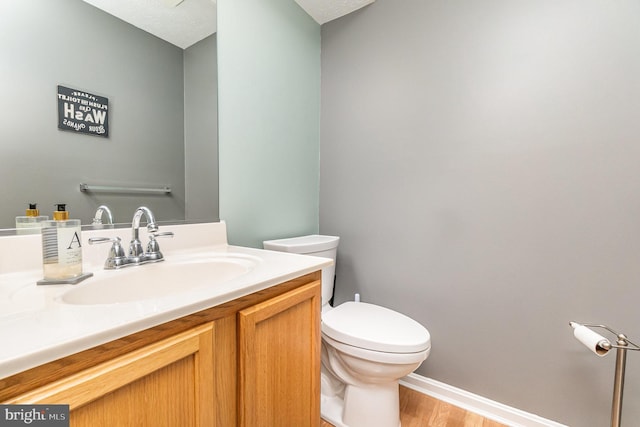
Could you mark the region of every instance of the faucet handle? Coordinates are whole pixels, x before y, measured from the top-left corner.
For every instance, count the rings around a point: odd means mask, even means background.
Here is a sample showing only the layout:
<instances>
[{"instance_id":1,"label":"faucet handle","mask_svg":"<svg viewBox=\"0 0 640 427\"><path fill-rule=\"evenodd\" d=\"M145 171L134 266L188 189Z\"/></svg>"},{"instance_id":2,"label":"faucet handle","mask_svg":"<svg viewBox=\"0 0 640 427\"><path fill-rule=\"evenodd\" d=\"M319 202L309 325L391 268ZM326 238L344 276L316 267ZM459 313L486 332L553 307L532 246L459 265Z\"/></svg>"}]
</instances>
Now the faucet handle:
<instances>
[{"instance_id":1,"label":"faucet handle","mask_svg":"<svg viewBox=\"0 0 640 427\"><path fill-rule=\"evenodd\" d=\"M113 243L111 250L115 256L125 256L124 249L122 248L121 241L120 237L115 237L110 238L108 237L95 237L89 238L88 242L92 245L95 244L110 242L114 242Z\"/></svg>"},{"instance_id":2,"label":"faucet handle","mask_svg":"<svg viewBox=\"0 0 640 427\"><path fill-rule=\"evenodd\" d=\"M163 237L173 237L175 233L171 232L157 232L155 233L149 233L149 242L145 254L148 260L159 261L163 259L163 255L160 251L160 249L156 238Z\"/></svg>"},{"instance_id":3,"label":"faucet handle","mask_svg":"<svg viewBox=\"0 0 640 427\"><path fill-rule=\"evenodd\" d=\"M107 238L109 237L96 237L94 238L89 238L88 242L92 245L95 244L110 242L113 242L112 246L110 249L108 257L105 263L105 269L116 269L123 266L127 264L127 258L119 237Z\"/></svg>"},{"instance_id":4,"label":"faucet handle","mask_svg":"<svg viewBox=\"0 0 640 427\"><path fill-rule=\"evenodd\" d=\"M150 238L165 237L173 237L175 233L171 232L156 232L154 233L150 233L149 236Z\"/></svg>"}]
</instances>

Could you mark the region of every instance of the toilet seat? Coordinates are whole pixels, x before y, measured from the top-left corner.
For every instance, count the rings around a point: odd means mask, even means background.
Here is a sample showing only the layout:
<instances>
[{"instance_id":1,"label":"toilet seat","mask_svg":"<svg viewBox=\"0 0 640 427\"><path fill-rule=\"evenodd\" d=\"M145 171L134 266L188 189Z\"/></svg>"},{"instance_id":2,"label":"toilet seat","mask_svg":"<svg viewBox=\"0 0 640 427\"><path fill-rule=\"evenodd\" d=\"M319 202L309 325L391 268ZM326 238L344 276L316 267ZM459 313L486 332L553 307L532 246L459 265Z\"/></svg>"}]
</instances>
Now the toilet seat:
<instances>
[{"instance_id":1,"label":"toilet seat","mask_svg":"<svg viewBox=\"0 0 640 427\"><path fill-rule=\"evenodd\" d=\"M341 353L374 363L400 365L419 364L429 356L430 352L430 347L419 352L405 353L391 353L365 349L347 344L335 340L322 333L323 345L327 344Z\"/></svg>"},{"instance_id":2,"label":"toilet seat","mask_svg":"<svg viewBox=\"0 0 640 427\"><path fill-rule=\"evenodd\" d=\"M322 315L322 333L333 340L352 346L367 350L390 353L418 353L430 349L430 334L423 326L414 320L404 315L394 311L377 305L359 302L346 302Z\"/></svg>"}]
</instances>

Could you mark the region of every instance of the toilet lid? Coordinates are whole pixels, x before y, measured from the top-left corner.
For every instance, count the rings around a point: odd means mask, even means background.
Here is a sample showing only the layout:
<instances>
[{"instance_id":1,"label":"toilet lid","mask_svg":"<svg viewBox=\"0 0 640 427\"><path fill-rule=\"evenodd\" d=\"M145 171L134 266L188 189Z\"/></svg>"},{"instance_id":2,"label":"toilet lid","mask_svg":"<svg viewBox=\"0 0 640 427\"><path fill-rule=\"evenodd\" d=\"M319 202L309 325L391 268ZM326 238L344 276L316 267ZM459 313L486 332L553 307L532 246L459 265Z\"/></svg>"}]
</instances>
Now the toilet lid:
<instances>
[{"instance_id":1,"label":"toilet lid","mask_svg":"<svg viewBox=\"0 0 640 427\"><path fill-rule=\"evenodd\" d=\"M370 350L393 353L410 353L423 351L430 347L430 334L422 325L407 316L386 308L371 304L359 302L347 302L323 314L322 319L322 332L334 340L350 345Z\"/></svg>"}]
</instances>

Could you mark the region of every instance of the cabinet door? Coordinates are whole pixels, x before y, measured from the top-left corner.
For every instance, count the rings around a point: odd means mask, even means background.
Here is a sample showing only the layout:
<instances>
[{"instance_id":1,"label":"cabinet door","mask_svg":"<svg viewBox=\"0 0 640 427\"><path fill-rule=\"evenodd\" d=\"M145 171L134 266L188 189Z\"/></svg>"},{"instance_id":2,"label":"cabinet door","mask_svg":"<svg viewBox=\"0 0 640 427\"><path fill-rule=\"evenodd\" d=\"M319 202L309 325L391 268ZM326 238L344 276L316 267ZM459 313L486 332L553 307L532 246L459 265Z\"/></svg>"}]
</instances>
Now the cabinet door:
<instances>
[{"instance_id":1,"label":"cabinet door","mask_svg":"<svg viewBox=\"0 0 640 427\"><path fill-rule=\"evenodd\" d=\"M238 403L239 425L249 427L297 426L320 426L320 315L321 305L320 280L311 283L239 312L238 316L239 358L239 398Z\"/></svg>"},{"instance_id":2,"label":"cabinet door","mask_svg":"<svg viewBox=\"0 0 640 427\"><path fill-rule=\"evenodd\" d=\"M152 426L182 427L195 426L213 426L215 418L214 396L213 343L214 323L208 323L163 340L19 396L8 403L70 404L70 425L75 427Z\"/></svg>"}]
</instances>

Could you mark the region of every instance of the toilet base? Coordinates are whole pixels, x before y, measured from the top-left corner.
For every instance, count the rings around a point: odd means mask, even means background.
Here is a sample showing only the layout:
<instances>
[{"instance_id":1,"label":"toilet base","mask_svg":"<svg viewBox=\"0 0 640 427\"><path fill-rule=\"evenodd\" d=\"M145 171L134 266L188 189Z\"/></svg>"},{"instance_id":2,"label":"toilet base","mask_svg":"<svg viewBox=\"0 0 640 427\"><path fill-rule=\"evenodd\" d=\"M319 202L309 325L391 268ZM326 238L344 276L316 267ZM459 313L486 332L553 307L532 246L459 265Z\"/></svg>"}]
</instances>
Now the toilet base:
<instances>
[{"instance_id":1,"label":"toilet base","mask_svg":"<svg viewBox=\"0 0 640 427\"><path fill-rule=\"evenodd\" d=\"M342 416L344 404L343 400L337 396L332 397L323 395L321 397L321 418L330 423L336 427L348 427L342 421Z\"/></svg>"},{"instance_id":2,"label":"toilet base","mask_svg":"<svg viewBox=\"0 0 640 427\"><path fill-rule=\"evenodd\" d=\"M321 415L323 419L337 427L401 427L399 416L399 404L398 383L394 382L383 387L376 386L374 391L369 388L356 387L347 385L344 398L349 399L349 407L345 413L345 402L342 397L321 394Z\"/></svg>"}]
</instances>

